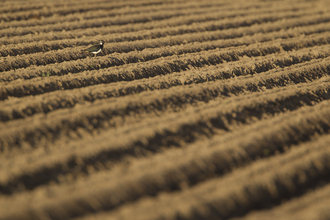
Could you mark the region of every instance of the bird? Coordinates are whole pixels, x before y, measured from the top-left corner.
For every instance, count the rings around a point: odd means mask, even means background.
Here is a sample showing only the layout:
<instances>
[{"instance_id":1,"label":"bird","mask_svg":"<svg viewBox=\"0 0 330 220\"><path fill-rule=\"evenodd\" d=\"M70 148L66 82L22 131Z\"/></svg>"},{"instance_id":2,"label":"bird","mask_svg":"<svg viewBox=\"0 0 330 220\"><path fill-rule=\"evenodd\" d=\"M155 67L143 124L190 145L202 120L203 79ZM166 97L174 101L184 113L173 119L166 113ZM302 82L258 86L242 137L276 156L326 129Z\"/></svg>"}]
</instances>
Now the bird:
<instances>
[{"instance_id":1,"label":"bird","mask_svg":"<svg viewBox=\"0 0 330 220\"><path fill-rule=\"evenodd\" d=\"M83 51L87 51L93 53L95 56L96 58L96 54L100 53L102 50L104 45L104 41L102 40L101 40L99 45L94 45L88 48L83 50Z\"/></svg>"}]
</instances>

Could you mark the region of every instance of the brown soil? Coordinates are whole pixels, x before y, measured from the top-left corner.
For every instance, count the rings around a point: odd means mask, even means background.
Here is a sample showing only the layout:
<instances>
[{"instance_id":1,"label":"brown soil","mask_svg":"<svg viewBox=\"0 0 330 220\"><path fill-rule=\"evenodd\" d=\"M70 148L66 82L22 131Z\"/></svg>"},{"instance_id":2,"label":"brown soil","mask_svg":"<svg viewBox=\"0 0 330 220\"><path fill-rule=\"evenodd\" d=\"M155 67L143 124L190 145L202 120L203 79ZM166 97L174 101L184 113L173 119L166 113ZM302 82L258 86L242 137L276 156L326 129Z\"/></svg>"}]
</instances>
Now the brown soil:
<instances>
[{"instance_id":1,"label":"brown soil","mask_svg":"<svg viewBox=\"0 0 330 220\"><path fill-rule=\"evenodd\" d=\"M165 1L161 0L113 1L65 0L49 1L0 1L0 212L0 220L137 219L247 219L329 219L330 187L330 46L330 3L326 0L307 1L295 0L268 1L260 0ZM105 49L95 57L81 50L100 41L105 40Z\"/></svg>"}]
</instances>

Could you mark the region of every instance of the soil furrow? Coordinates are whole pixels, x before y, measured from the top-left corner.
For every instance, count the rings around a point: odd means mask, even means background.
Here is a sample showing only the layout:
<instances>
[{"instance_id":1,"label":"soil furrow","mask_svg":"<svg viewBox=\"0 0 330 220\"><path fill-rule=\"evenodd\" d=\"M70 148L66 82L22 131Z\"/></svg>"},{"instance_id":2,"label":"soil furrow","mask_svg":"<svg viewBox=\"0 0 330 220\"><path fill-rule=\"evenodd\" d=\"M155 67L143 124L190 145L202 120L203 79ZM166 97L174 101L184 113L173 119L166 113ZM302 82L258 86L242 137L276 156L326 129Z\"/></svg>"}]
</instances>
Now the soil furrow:
<instances>
[{"instance_id":1,"label":"soil furrow","mask_svg":"<svg viewBox=\"0 0 330 220\"><path fill-rule=\"evenodd\" d=\"M172 56L172 59L166 59L160 58L141 63L125 64L124 63L143 61L146 59L137 52L131 52L138 55L133 58L129 53L115 59L109 60L105 57L97 59L97 64L94 59L89 59L83 62L79 60L75 61L70 62L71 66L66 66L66 62L63 62L62 65L54 65L52 69L48 69L43 71L34 73L40 75L47 72L51 75L63 75L66 73L82 72L80 74L71 74L64 77L55 76L51 77L45 77L34 80L19 82L14 81L7 85L3 85L0 97L3 100L10 96L20 97L30 95L34 95L62 89L71 89L89 86L95 84L116 82L119 81L130 81L138 79L170 74L174 72L178 72L193 68L197 68L209 65L214 65L225 62L235 61L244 56L263 56L267 54L277 53L283 48L288 48L312 46L314 44L323 44L328 42L324 39L319 41L296 43L282 44L279 46L261 46L252 45L245 48L238 48L232 49L203 51L195 54L186 54L178 56ZM287 59L282 61L282 65L287 66L319 58L325 58L330 54L326 50L328 46L318 47L319 54L314 54L310 52L306 55L299 56L293 55ZM105 68L103 72L93 71L89 71L81 72L81 70L86 69L96 69ZM170 50L162 52L162 56L166 56L166 53L174 53ZM112 68L107 68L114 65L123 65L118 67ZM73 62L78 64L72 65ZM149 55L152 59L153 55ZM56 67L63 67L55 69Z\"/></svg>"},{"instance_id":2,"label":"soil furrow","mask_svg":"<svg viewBox=\"0 0 330 220\"><path fill-rule=\"evenodd\" d=\"M10 22L11 21L15 21L26 20L37 17L49 17L56 14L63 16L74 13L91 11L101 9L111 10L124 7L146 6L153 5L160 5L164 3L161 1L138 1L134 2L130 2L129 4L125 2L115 3L112 4L96 2L93 4L85 2L81 2L80 4L76 4L70 7L59 8L47 7L42 7L41 10L33 10L31 11L3 13L0 17L0 21Z\"/></svg>"},{"instance_id":3,"label":"soil furrow","mask_svg":"<svg viewBox=\"0 0 330 220\"><path fill-rule=\"evenodd\" d=\"M291 0L287 1L243 0L124 0L118 1L92 0L0 0L0 220L11 220L166 219L247 219L329 219L330 171L330 0ZM95 55L83 50L101 41L106 42L102 52Z\"/></svg>"},{"instance_id":4,"label":"soil furrow","mask_svg":"<svg viewBox=\"0 0 330 220\"><path fill-rule=\"evenodd\" d=\"M59 49L69 47L68 42L61 41L65 44L63 45L53 46L53 43L58 44L62 42L43 42L46 44L40 45L40 42L26 45L24 44L18 45L13 43L14 48L9 47L11 46L3 47L3 51L0 51L1 56L13 56L21 54L25 54L39 52L45 52L51 50ZM172 35L179 34L174 31L181 30L181 34L185 33L190 32L198 32L198 30L194 31L191 26L190 28L185 25L185 26L174 28L167 30L168 28L164 30L158 28L158 33L154 30L149 31L147 36L144 32L141 36L142 32L137 36L133 39L130 39L133 41L139 39L139 40L147 38L149 39L152 38L165 36L169 34ZM119 42L127 40L131 40L128 38L132 38L132 33L137 31L132 32L130 29L131 33L126 36L116 36L114 40L113 36L106 41L111 42ZM71 45L77 45L75 44L84 45L88 44L85 38L83 42L77 42L76 39L69 41ZM209 26L214 28L214 22L212 21L204 24L204 31L210 29ZM188 31L184 32L182 28L186 28ZM233 15L237 16L237 12ZM209 12L207 16L210 16ZM193 18L196 18L195 14ZM190 20L189 23L193 23ZM106 35L104 38L108 38ZM192 27L196 29L196 25L195 27ZM254 14L258 12L256 11ZM214 14L218 16L218 14ZM217 18L218 19L221 17Z\"/></svg>"},{"instance_id":5,"label":"soil furrow","mask_svg":"<svg viewBox=\"0 0 330 220\"><path fill-rule=\"evenodd\" d=\"M167 146L183 147L185 143L191 143L203 137L211 137L219 132L217 130L231 131L236 130L235 124L248 124L252 122L252 118L257 118L261 119L268 115L275 115L282 112L291 111L295 110L305 105L314 105L319 102L329 99L330 83L324 80L324 84L316 89L317 82L307 84L291 92L283 91L270 92L266 94L260 94L250 95L245 98L248 102L242 103L237 101L233 98L226 101L234 104L230 105L216 104L212 103L207 106L200 107L201 110L197 111L199 115L207 115L207 118L198 116L195 120L180 120L176 126L166 125L166 121L172 121L163 117L161 121L157 120L156 124L164 124L163 129L157 129L157 133L146 139L150 146L146 148L139 140L133 141L124 148L113 145L110 149L101 151L93 156L84 157L80 155L79 164L76 156L71 155L61 156L62 163L43 158L40 166L36 159L31 166L33 173L28 174L26 164L19 173L23 174L9 180L2 179L0 188L1 193L8 194L19 190L18 184L24 184L26 190L30 190L42 184L48 183L52 181L58 181L58 176L71 173L75 176L79 176L82 172L88 175L88 170L92 167L97 170L98 163L107 164L107 169L113 166L112 163L118 163L128 156L140 157L143 155L148 155L161 152ZM5 168L6 161L3 161L3 170L9 171L11 167ZM122 132L127 136L127 129L132 132L132 128L127 128ZM135 125L135 127L147 127L141 123L141 125ZM175 133L173 127L180 127ZM25 165L25 158L19 160ZM168 142L170 139L178 141ZM114 136L121 136L119 133ZM0 176L7 176L1 173ZM239 109L237 105L239 102ZM87 141L80 141L85 143ZM16 168L16 174L18 169Z\"/></svg>"},{"instance_id":6,"label":"soil furrow","mask_svg":"<svg viewBox=\"0 0 330 220\"><path fill-rule=\"evenodd\" d=\"M245 27L266 22L272 20L277 24L275 30L286 29L289 27L323 23L329 20L321 11L315 9L314 12L303 11L293 12L289 15L285 15L283 12L279 15L274 15L270 16L269 13L262 13L258 16L259 12L256 12L257 15L238 16L233 18L233 14L224 13L224 15L218 13L212 12L208 14L177 17L173 18L169 20L149 22L141 24L116 25L112 25L108 27L104 27L80 30L76 29L73 36L71 31L50 32L50 34L46 33L30 34L26 36L21 36L17 37L13 36L10 38L0 38L0 42L5 45L25 42L30 42L44 40L72 39L81 38L86 36L90 36L130 32L123 36L121 41L130 39L133 40L139 40L141 37L130 36L131 32L139 32L149 30L148 38L153 38L161 36L176 35L186 33L202 32L206 30L221 30L230 28ZM283 23L278 16L289 16L287 21ZM304 22L299 18L303 16L305 17L308 13L310 14ZM108 41L112 42L113 35ZM116 41L120 40L119 37ZM61 26L59 29L62 30ZM164 33L164 28L166 28Z\"/></svg>"},{"instance_id":7,"label":"soil furrow","mask_svg":"<svg viewBox=\"0 0 330 220\"><path fill-rule=\"evenodd\" d=\"M239 34L239 36L235 36L236 32L231 34L231 36L217 31L203 34L189 34L189 37L185 34L181 36L177 36L175 40L170 37L164 37L153 40L144 40L137 42L128 42L116 44L111 44L112 49L104 49L105 54L128 52L137 50L140 51L147 48L155 48L165 46L171 46L183 44L187 47L197 47L196 42L202 42L202 45L196 51L200 51L202 47L204 50L232 46L244 45L257 41L262 42L267 41L267 35L272 35L268 33L257 37L244 37L238 42L221 41L218 39L230 39L244 36L245 35L244 31ZM41 60L34 57L40 57L40 53L4 58L4 64L0 70L1 71L6 71L21 68L25 68L34 65L43 65L84 58L86 58L87 54L82 52L78 49L73 49L71 48L66 50L60 50L56 52L51 51L43 55L45 57ZM3 56L8 55L27 53L41 52L44 50L56 50L71 46L78 43L69 42L41 45L30 44L32 46L20 48L16 47L12 49L7 47L2 53ZM326 37L328 37L327 33L321 34L320 32L326 31L323 24L319 28L312 30ZM290 31L284 33L279 31L277 38L286 38L290 37ZM93 41L85 41L82 45L87 45L93 43ZM182 53L191 52L183 50ZM314 36L308 36L309 40ZM247 42L241 41L247 38ZM309 32L308 34L312 34L314 32ZM305 30L303 34L307 34ZM210 40L212 42L205 42ZM174 51L178 54L181 53ZM253 33L249 33L250 36ZM274 38L274 32L272 36Z\"/></svg>"},{"instance_id":8,"label":"soil furrow","mask_svg":"<svg viewBox=\"0 0 330 220\"><path fill-rule=\"evenodd\" d=\"M157 48L159 47L181 45L175 49L171 49L172 54L190 53L199 51L232 46L246 45L257 41L262 42L273 40L274 37L279 38L295 37L290 35L290 31L284 33L279 31L278 35L269 33L261 35L257 37L251 36L241 37L246 34L244 32L240 32L239 37L234 33L228 36L216 31L205 34L189 34L188 38L186 33L179 38L177 36L175 40L170 37L166 37L153 40L144 40L137 42L128 42L116 44L111 44L112 49L105 48L104 51L105 54L119 53L144 50L148 48ZM60 63L66 61L82 59L87 57L87 53L82 53L79 48L60 50L56 52L51 51L44 54L40 60L40 53L4 58L4 65L1 66L0 71L13 71L3 74L0 80L4 81L13 80L25 75L15 70L21 68L26 68L32 65L45 65L55 63ZM26 50L32 51L49 50L60 49L66 47L72 47L73 42L68 42L64 43L37 46L33 43L30 47L10 49L10 48L3 51L3 55L9 53L16 53L20 54ZM318 32L318 39L316 40L314 36L308 36L304 41L308 40L324 41L323 44L327 42L328 37L328 33L326 32L322 34L320 32L327 31L323 28L329 25L321 25L320 29L314 29L310 32L306 33L306 30L302 30L304 34L311 34L314 32ZM83 44L90 44L94 41L88 41ZM320 39L320 36L324 36L326 39ZM201 41L200 45L195 44ZM149 59L144 59L144 61L151 60ZM272 36L272 38L268 38L268 36ZM220 40L222 39L229 39L227 40ZM321 43L315 44L313 45L318 45ZM249 33L250 36L253 33ZM243 37L240 39L236 38Z\"/></svg>"},{"instance_id":9,"label":"soil furrow","mask_svg":"<svg viewBox=\"0 0 330 220\"><path fill-rule=\"evenodd\" d=\"M29 4L31 5L24 5L24 6L22 5L18 6L16 5L15 7L12 5L6 7L6 6L1 5L0 13L9 13L20 12L24 11L37 10L43 8L44 6L43 4L37 5L33 5Z\"/></svg>"},{"instance_id":10,"label":"soil furrow","mask_svg":"<svg viewBox=\"0 0 330 220\"><path fill-rule=\"evenodd\" d=\"M248 64L252 59L245 59L242 61L233 61L230 67L226 64L218 64L213 67L208 66L197 70L190 70L180 73L163 76L161 84L158 77L153 78L146 80L141 80L122 83L113 83L101 86L101 85L92 86L87 90L83 88L68 91L58 91L47 94L40 95L37 99L33 97L18 100L14 99L10 99L4 102L0 111L0 120L4 122L10 120L28 117L37 113L47 113L57 109L74 107L77 103L92 102L112 97L125 96L131 94L139 94L140 92L171 88L177 86L186 85L194 83L201 83L232 78L237 76L250 75L267 71L280 67L281 68L293 64L291 60L297 60L290 53L287 57L283 56L267 55L261 58L253 58L253 65ZM327 73L325 70L327 69L326 63L328 59L324 62L319 62L307 68L310 69L310 73L314 73L316 68L318 72L315 75L309 74L309 76L298 76L298 78L304 78L307 80L313 80ZM234 89L223 89L218 92L217 82L212 84L208 83L209 91L212 91L217 96L225 94L236 94L240 91L250 90L245 86L241 87L238 83ZM284 78L275 82L276 77L268 79L262 79L270 83L265 84L259 81L259 85L266 86L270 88L281 85L285 85L295 81L291 81L295 79L285 79L286 83L283 83ZM208 99L213 99L207 95ZM250 89L254 89L252 85ZM191 94L195 93L191 90Z\"/></svg>"},{"instance_id":11,"label":"soil furrow","mask_svg":"<svg viewBox=\"0 0 330 220\"><path fill-rule=\"evenodd\" d=\"M9 13L13 14L15 12L20 12L34 10L42 9L43 7L48 6L49 8L53 7L54 8L59 8L67 6L76 6L80 4L71 2L70 3L66 2L59 2L59 1L46 4L45 3L44 1L38 1L40 2L34 1L34 5L29 2L24 2L20 1L20 4L17 4L17 2L13 1L12 0L13 4L10 4L10 2L5 3L7 4L1 4L0 2L0 12L3 13ZM89 4L99 4L103 2L104 4L104 1L100 0L102 1L94 1L91 3ZM85 3L87 2L81 1L78 3Z\"/></svg>"},{"instance_id":12,"label":"soil furrow","mask_svg":"<svg viewBox=\"0 0 330 220\"><path fill-rule=\"evenodd\" d=\"M257 211L253 213L247 215L241 218L237 218L234 220L241 220L245 219L247 220L262 219L266 218L270 220L275 219L281 219L285 220L294 219L308 220L313 219L327 219L330 213L329 212L328 207L330 195L330 183L324 186L310 192L309 192L302 196L285 202L277 207L269 210L265 210Z\"/></svg>"},{"instance_id":13,"label":"soil furrow","mask_svg":"<svg viewBox=\"0 0 330 220\"><path fill-rule=\"evenodd\" d=\"M194 13L199 14L204 14L208 12L210 13L214 13L215 9L207 10L208 9L196 10L196 12L188 10L185 12L181 10L161 11L153 11L149 13L141 13L136 15L132 14L128 16L120 16L110 19L109 17L93 19L85 20L81 20L69 22L69 21L64 24L52 24L45 26L26 27L20 28L16 31L17 29L13 28L9 29L3 29L1 32L0 37L11 37L19 35L19 36L36 33L42 33L64 31L72 31L78 29L82 29L102 27L110 26L115 25L121 25L151 22L152 21L163 20L175 17L179 17L187 15ZM296 17L300 15L290 15ZM210 18L215 21L215 18ZM297 14L294 11L293 14Z\"/></svg>"},{"instance_id":14,"label":"soil furrow","mask_svg":"<svg viewBox=\"0 0 330 220\"><path fill-rule=\"evenodd\" d=\"M0 29L23 27L43 26L58 23L62 21L86 20L102 18L108 17L108 18L117 16L122 15L129 15L143 13L145 14L154 11L161 11L163 12L168 10L177 11L181 10L182 13L187 13L186 15L190 14L194 12L197 15L203 11L205 14L205 9L212 7L218 7L218 11L227 9L230 10L234 10L231 6L228 8L223 8L218 6L223 6L223 3L215 2L211 2L203 7L203 5L206 3L194 2L193 1L189 3L178 2L174 4L166 3L159 5L142 6L138 7L137 6L130 8L125 7L121 8L117 8L109 9L100 7L100 8L93 11L71 13L67 15L61 16L57 14L46 17L41 20L36 20L14 21L0 24ZM300 10L306 9L308 4L292 8L291 10ZM232 16L237 16L241 13L239 9L234 8L235 12L231 12ZM251 10L243 14L253 13L253 10ZM290 10L288 7L283 7L284 10ZM249 7L249 3L245 8L245 12L248 7ZM242 4L242 9L245 4ZM182 9L186 10L184 11Z\"/></svg>"},{"instance_id":15,"label":"soil furrow","mask_svg":"<svg viewBox=\"0 0 330 220\"><path fill-rule=\"evenodd\" d=\"M238 94L247 91L257 91L261 88L272 88L275 86L284 86L290 83L299 83L318 78L329 74L329 64L321 65L319 63L306 70L304 65L300 69L293 71L288 70L278 72L274 70L271 76L264 74L260 76L259 81L246 79L241 81L233 80L231 85L222 84L220 86L215 83L212 88L208 85L199 88L200 90L177 87L173 88L170 94L166 94L167 98L160 97L157 93L147 106L139 104L135 105L129 104L125 105L122 99L118 100L120 110L111 111L114 105L113 101L100 106L95 104L88 108L79 108L79 106L75 109L64 109L49 113L45 116L41 115L36 115L29 118L10 121L2 125L1 142L2 150L8 150L25 145L36 146L46 139L53 141L57 140L63 136L70 136L70 131L79 132L79 128L88 132L98 129L105 129L116 126L116 123L121 123L121 119L112 121L113 114L131 114L150 111L158 109L165 109L174 105L174 109L185 103L191 103L197 101L206 101L221 96L225 96L231 93ZM147 93L135 98L143 99L144 96L151 96ZM127 96L128 103L132 102L130 96ZM23 119L27 127L21 125ZM65 130L66 132L59 133L60 130ZM42 121L47 121L47 123L39 123ZM51 118L57 118L53 122Z\"/></svg>"},{"instance_id":16,"label":"soil furrow","mask_svg":"<svg viewBox=\"0 0 330 220\"><path fill-rule=\"evenodd\" d=\"M98 176L94 176L90 183L86 181L75 188L82 187L86 190L82 193L72 192L68 195L64 186L59 189L53 188L58 193L55 200L44 198L42 204L35 202L34 207L40 208L31 209L27 207L26 199L33 197L34 193L27 195L21 195L26 198L22 200L17 200L24 211L20 213L21 219L31 218L43 209L51 219L66 219L86 214L92 212L112 209L130 201L134 201L144 195L148 195L152 196L156 195L161 191L175 191L180 189L180 184L183 180L189 186L205 180L206 176L212 177L216 174L220 175L233 168L237 164L245 163L256 159L265 154L265 148L271 152L280 151L285 151L285 146L295 145L308 140L316 134L320 134L327 133L330 127L330 115L327 110L330 101L325 101L320 104L313 107L303 108L300 110L280 116L265 122L256 123L243 131L236 132L249 138L237 140L230 137L221 137L216 140L208 142L209 147L205 149L205 143L202 143L204 146L194 147L195 151L181 152L187 154L183 158L168 166L163 166L164 159L156 158L135 163L130 164L126 175L116 179L116 182L109 182L110 177L103 180L105 174ZM306 179L313 181L304 181L301 183L314 183L319 177L323 177L322 173L316 172L318 174ZM317 158L321 167L329 163L329 158ZM13 201L3 198L1 202L9 206ZM93 189L88 189L89 184L96 184L100 187L93 187ZM300 182L293 182L295 188L301 187ZM317 171L314 166L306 166L311 171ZM145 172L140 172L134 175L134 170L141 169ZM81 202L85 205L83 209L77 209ZM270 196L260 198L255 202L263 201ZM148 168L145 163L153 164L153 169ZM118 177L118 169L117 173L113 173L112 179ZM323 152L316 155L329 156ZM328 175L328 166L326 170L320 169ZM204 150L202 154L198 154L197 150ZM98 202L92 204L88 201L95 201L95 198ZM251 209L251 206L243 207L247 210ZM282 191L277 198L282 198ZM252 203L252 208L255 208L256 203ZM296 192L292 192L288 195L292 196ZM211 164L213 164L213 169L209 169ZM176 158L181 155L174 154ZM165 154L159 157L165 156L170 157ZM298 165L298 169L303 168ZM269 127L270 122L273 126ZM104 181L109 184L103 184ZM187 204L192 205L189 201ZM247 175L251 175L249 171Z\"/></svg>"},{"instance_id":17,"label":"soil furrow","mask_svg":"<svg viewBox=\"0 0 330 220\"><path fill-rule=\"evenodd\" d=\"M155 199L151 198L142 199L134 204L129 204L112 212L96 214L77 219L103 219L105 215L109 218L114 219L125 219L129 216L140 216L136 219L156 219L161 217L163 219L231 219L232 217L241 216L251 211L271 208L284 201L303 195L307 192L330 182L329 178L330 168L329 160L330 158L330 153L325 144L329 144L329 135L324 140L313 142L313 147L308 144L304 144L300 149L293 151L286 155L266 161L261 161L248 167L229 174L228 177L220 178L205 182L198 186L178 193L165 193ZM103 203L109 200L95 196L99 203ZM49 216L55 218L58 216L48 209ZM210 165L210 161L204 161L200 164L206 163ZM151 213L146 210L153 210ZM86 199L84 204L85 206L87 202ZM268 172L271 168L272 172Z\"/></svg>"}]
</instances>

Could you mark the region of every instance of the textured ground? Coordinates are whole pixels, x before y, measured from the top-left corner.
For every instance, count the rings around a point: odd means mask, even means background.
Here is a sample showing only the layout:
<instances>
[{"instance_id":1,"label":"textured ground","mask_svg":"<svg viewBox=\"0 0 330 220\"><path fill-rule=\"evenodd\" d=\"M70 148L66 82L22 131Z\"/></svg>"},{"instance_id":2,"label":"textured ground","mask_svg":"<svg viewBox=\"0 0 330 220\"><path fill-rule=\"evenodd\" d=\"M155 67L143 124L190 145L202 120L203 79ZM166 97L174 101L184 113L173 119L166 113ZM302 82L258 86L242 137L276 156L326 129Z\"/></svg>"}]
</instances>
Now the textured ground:
<instances>
[{"instance_id":1,"label":"textured ground","mask_svg":"<svg viewBox=\"0 0 330 220\"><path fill-rule=\"evenodd\" d=\"M280 1L246 0L147 0L105 1L69 0L49 1L37 0L15 1L0 1L0 220L131 219L234 219L238 220L267 219L330 219L330 1L284 0ZM95 57L81 50L105 40L105 49Z\"/></svg>"}]
</instances>

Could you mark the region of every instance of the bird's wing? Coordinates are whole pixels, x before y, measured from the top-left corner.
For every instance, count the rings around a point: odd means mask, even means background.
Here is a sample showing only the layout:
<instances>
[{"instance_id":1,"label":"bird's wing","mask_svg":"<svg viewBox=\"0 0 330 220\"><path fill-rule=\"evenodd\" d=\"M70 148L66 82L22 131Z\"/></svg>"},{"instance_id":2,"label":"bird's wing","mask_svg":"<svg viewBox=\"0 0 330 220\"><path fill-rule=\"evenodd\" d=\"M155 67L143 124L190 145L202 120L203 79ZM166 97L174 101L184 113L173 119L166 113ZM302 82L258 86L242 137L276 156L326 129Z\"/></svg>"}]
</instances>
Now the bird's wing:
<instances>
[{"instance_id":1,"label":"bird's wing","mask_svg":"<svg viewBox=\"0 0 330 220\"><path fill-rule=\"evenodd\" d=\"M92 52L98 50L99 46L100 45L96 45L92 46L86 49L83 50L86 51Z\"/></svg>"}]
</instances>

